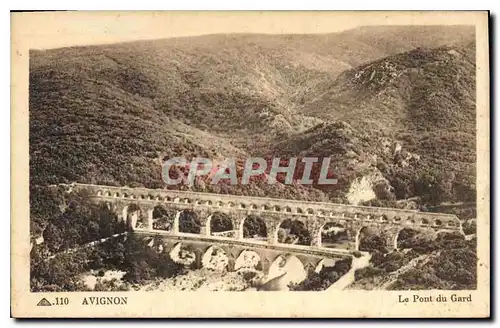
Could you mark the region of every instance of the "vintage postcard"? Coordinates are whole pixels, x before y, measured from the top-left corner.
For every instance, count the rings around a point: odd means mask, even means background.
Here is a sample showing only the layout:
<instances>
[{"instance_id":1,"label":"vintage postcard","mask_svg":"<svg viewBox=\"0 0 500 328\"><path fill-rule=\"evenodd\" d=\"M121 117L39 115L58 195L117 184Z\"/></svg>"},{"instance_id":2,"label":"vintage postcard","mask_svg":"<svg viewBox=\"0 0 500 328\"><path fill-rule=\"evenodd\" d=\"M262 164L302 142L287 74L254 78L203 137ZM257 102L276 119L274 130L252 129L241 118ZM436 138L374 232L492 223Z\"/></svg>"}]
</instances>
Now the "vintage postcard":
<instances>
[{"instance_id":1,"label":"vintage postcard","mask_svg":"<svg viewBox=\"0 0 500 328\"><path fill-rule=\"evenodd\" d=\"M13 317L156 317L283 318L320 317L367 318L414 317L485 318L490 316L490 223L489 74L488 12L106 12L12 13L12 131L11 304Z\"/></svg>"}]
</instances>

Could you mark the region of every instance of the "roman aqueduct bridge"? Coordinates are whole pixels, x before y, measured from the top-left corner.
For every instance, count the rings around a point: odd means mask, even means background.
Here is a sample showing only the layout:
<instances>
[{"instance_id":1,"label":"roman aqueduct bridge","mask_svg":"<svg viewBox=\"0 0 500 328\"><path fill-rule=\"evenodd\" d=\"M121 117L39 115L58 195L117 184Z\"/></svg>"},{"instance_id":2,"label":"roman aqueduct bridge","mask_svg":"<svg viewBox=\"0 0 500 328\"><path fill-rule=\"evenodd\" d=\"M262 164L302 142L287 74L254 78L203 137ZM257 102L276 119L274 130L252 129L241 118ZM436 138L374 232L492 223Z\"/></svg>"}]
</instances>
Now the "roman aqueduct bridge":
<instances>
[{"instance_id":1,"label":"roman aqueduct bridge","mask_svg":"<svg viewBox=\"0 0 500 328\"><path fill-rule=\"evenodd\" d=\"M158 189L119 187L73 183L66 186L72 190L86 190L94 200L108 203L122 220L126 220L130 229L160 233L164 231L154 229L153 210L158 206L175 210L176 214L172 219L170 235L179 235L179 218L184 211L195 212L201 224L200 237L214 237L210 229L212 216L216 213L223 213L231 219L234 233L231 239L243 241L243 227L246 217L257 216L264 221L267 232L266 245L278 245L278 229L285 219L300 220L310 233L312 247L322 247L321 234L323 227L329 223L334 223L345 228L348 238L352 243L351 250L358 250L363 229L374 231L385 240L388 247L397 248L397 239L400 232L406 228L433 235L443 232L463 234L461 222L455 215L389 208L354 206L341 204L231 195Z\"/></svg>"}]
</instances>

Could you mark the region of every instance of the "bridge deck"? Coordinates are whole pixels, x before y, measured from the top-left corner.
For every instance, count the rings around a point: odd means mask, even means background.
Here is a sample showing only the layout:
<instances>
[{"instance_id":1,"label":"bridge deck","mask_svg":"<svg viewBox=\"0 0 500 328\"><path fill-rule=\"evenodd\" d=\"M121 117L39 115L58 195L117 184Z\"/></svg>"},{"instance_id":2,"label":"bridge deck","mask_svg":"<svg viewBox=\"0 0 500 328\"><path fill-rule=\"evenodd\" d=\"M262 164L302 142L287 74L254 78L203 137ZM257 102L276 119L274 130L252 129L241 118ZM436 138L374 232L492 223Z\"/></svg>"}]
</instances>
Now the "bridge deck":
<instances>
[{"instance_id":1,"label":"bridge deck","mask_svg":"<svg viewBox=\"0 0 500 328\"><path fill-rule=\"evenodd\" d=\"M161 236L173 240L177 240L181 242L184 240L194 241L217 244L234 245L245 247L254 248L269 249L291 253L297 253L320 256L337 256L353 256L353 252L345 249L326 248L320 247L291 244L270 244L264 241L261 241L249 239L235 239L230 237L208 236L198 235L200 234L182 233L172 234L167 232L159 231L153 231L145 229L135 229L134 232L135 233L157 236Z\"/></svg>"},{"instance_id":2,"label":"bridge deck","mask_svg":"<svg viewBox=\"0 0 500 328\"><path fill-rule=\"evenodd\" d=\"M341 211L346 210L357 210L374 213L392 212L397 213L411 215L419 214L431 217L446 219L458 219L456 215L443 213L423 212L415 210L394 208L375 207L322 202L296 200L264 197L246 196L226 194L221 194L201 192L182 191L166 189L156 189L124 187L88 184L75 183L73 184L58 184L62 186L72 186L84 189L101 190L112 190L118 192L142 193L154 195L161 194L166 194L189 197L198 197L202 199L208 197L215 197L221 200L231 201L238 200L244 202L250 202L254 201L259 203L266 202L273 204L285 204L301 206L305 207L310 206Z\"/></svg>"}]
</instances>

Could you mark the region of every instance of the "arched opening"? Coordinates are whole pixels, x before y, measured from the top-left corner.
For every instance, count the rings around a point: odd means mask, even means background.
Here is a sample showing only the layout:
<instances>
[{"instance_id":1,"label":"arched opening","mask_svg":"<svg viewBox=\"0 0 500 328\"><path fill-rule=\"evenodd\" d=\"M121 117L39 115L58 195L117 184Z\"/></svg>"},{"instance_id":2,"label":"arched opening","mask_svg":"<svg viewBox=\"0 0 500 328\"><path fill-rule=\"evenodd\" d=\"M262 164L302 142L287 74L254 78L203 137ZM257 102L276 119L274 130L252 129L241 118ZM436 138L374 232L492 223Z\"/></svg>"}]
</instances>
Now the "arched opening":
<instances>
[{"instance_id":1,"label":"arched opening","mask_svg":"<svg viewBox=\"0 0 500 328\"><path fill-rule=\"evenodd\" d=\"M261 218L254 215L250 215L244 219L242 229L243 227L243 238L249 239L266 240L267 238L267 227L265 221Z\"/></svg>"},{"instance_id":2,"label":"arched opening","mask_svg":"<svg viewBox=\"0 0 500 328\"><path fill-rule=\"evenodd\" d=\"M175 218L177 212L176 210L159 205L154 207L152 216L153 218L153 229L156 230L168 231L172 231Z\"/></svg>"},{"instance_id":3,"label":"arched opening","mask_svg":"<svg viewBox=\"0 0 500 328\"><path fill-rule=\"evenodd\" d=\"M262 265L260 256L254 251L248 250L243 250L236 259L234 267L235 271L240 270L262 270Z\"/></svg>"},{"instance_id":4,"label":"arched opening","mask_svg":"<svg viewBox=\"0 0 500 328\"><path fill-rule=\"evenodd\" d=\"M139 206L135 204L131 204L129 207L129 212L133 210L134 210L135 213L137 213L137 219L135 227L140 229L144 229L148 227L147 224L147 219L148 221L147 215L149 214L145 211L142 211L140 207Z\"/></svg>"},{"instance_id":5,"label":"arched opening","mask_svg":"<svg viewBox=\"0 0 500 328\"><path fill-rule=\"evenodd\" d=\"M132 204L125 206L122 211L122 216L123 220L127 223L127 226L133 228L131 229L140 228L145 228L146 226L146 219L144 218L140 208L137 204Z\"/></svg>"},{"instance_id":6,"label":"arched opening","mask_svg":"<svg viewBox=\"0 0 500 328\"><path fill-rule=\"evenodd\" d=\"M186 266L194 267L196 262L196 254L194 250L190 247L186 247L181 243L177 243L172 249L169 253L170 258L175 262L178 263L182 264Z\"/></svg>"},{"instance_id":7,"label":"arched opening","mask_svg":"<svg viewBox=\"0 0 500 328\"><path fill-rule=\"evenodd\" d=\"M338 222L328 222L321 228L320 233L321 242L320 245L327 248L339 248L348 249L350 244L348 232L345 226Z\"/></svg>"},{"instance_id":8,"label":"arched opening","mask_svg":"<svg viewBox=\"0 0 500 328\"><path fill-rule=\"evenodd\" d=\"M292 244L305 245L311 245L311 237L309 232L302 221L297 220L286 219L279 224L277 231L277 237L278 243Z\"/></svg>"},{"instance_id":9,"label":"arched opening","mask_svg":"<svg viewBox=\"0 0 500 328\"><path fill-rule=\"evenodd\" d=\"M226 237L234 237L234 229L232 221L228 215L220 212L216 212L211 215L210 224L210 234L215 236Z\"/></svg>"},{"instance_id":10,"label":"arched opening","mask_svg":"<svg viewBox=\"0 0 500 328\"><path fill-rule=\"evenodd\" d=\"M386 252L386 243L384 239L375 231L369 227L363 227L357 232L356 241L356 245L355 249L361 251L365 251L369 252L376 251Z\"/></svg>"},{"instance_id":11,"label":"arched opening","mask_svg":"<svg viewBox=\"0 0 500 328\"><path fill-rule=\"evenodd\" d=\"M389 222L389 218L385 215L381 215L379 218L380 222L384 223L388 223Z\"/></svg>"},{"instance_id":12,"label":"arched opening","mask_svg":"<svg viewBox=\"0 0 500 328\"><path fill-rule=\"evenodd\" d=\"M179 217L179 232L183 233L187 233L200 234L201 230L201 224L200 220L195 212L190 210L183 210Z\"/></svg>"},{"instance_id":13,"label":"arched opening","mask_svg":"<svg viewBox=\"0 0 500 328\"><path fill-rule=\"evenodd\" d=\"M226 269L229 263L229 259L225 251L221 248L217 246L210 246L204 253L201 261L203 268L205 268L218 271L222 271Z\"/></svg>"},{"instance_id":14,"label":"arched opening","mask_svg":"<svg viewBox=\"0 0 500 328\"><path fill-rule=\"evenodd\" d=\"M268 277L269 279L265 285L263 289L270 290L289 290L288 284L292 283L298 283L302 281L307 277L307 273L302 262L294 255L279 255L270 265Z\"/></svg>"},{"instance_id":15,"label":"arched opening","mask_svg":"<svg viewBox=\"0 0 500 328\"><path fill-rule=\"evenodd\" d=\"M412 248L419 245L420 244L419 242L420 232L414 229L409 228L405 228L401 230L400 230L396 237L395 241L395 245L397 249L403 249Z\"/></svg>"}]
</instances>

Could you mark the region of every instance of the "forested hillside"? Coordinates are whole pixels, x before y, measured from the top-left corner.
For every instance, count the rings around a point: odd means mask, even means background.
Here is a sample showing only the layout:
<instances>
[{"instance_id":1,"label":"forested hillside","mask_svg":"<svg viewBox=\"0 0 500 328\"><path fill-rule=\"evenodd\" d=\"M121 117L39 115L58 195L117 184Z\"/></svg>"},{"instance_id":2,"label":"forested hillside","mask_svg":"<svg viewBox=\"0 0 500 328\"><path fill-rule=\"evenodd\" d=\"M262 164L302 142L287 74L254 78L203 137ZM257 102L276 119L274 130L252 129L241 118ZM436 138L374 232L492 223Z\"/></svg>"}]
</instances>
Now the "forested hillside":
<instances>
[{"instance_id":1,"label":"forested hillside","mask_svg":"<svg viewBox=\"0 0 500 328\"><path fill-rule=\"evenodd\" d=\"M271 185L258 180L247 186L214 186L204 183L192 187L203 191L277 197L397 206L396 201L422 196L417 206L435 205L443 201L474 200L475 162L475 90L474 27L459 26L389 27L365 27L335 34L315 35L217 35L38 51L30 52L30 178L33 185L75 182L162 188L161 165L163 159L178 156L200 156L218 160L228 157L243 159L252 156L307 156L332 157L332 168L340 182L337 186L321 187ZM367 178L376 197L358 197L352 183Z\"/></svg>"}]
</instances>

